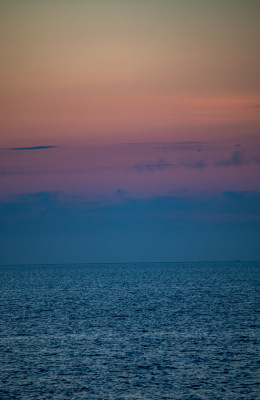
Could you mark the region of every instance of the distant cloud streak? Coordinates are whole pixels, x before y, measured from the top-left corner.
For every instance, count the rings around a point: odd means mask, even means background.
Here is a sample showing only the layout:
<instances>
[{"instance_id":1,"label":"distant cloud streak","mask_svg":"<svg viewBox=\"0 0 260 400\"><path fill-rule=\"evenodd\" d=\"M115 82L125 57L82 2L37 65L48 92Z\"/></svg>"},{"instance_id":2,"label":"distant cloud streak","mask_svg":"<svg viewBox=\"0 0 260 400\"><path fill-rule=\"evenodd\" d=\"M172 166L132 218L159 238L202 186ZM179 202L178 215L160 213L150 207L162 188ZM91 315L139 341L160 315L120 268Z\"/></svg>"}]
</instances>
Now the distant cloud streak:
<instances>
[{"instance_id":1,"label":"distant cloud streak","mask_svg":"<svg viewBox=\"0 0 260 400\"><path fill-rule=\"evenodd\" d=\"M182 166L186 168L192 168L199 169L199 170L204 168L208 166L206 162L203 160L199 160L197 161L192 161L182 162L181 165Z\"/></svg>"},{"instance_id":2,"label":"distant cloud streak","mask_svg":"<svg viewBox=\"0 0 260 400\"><path fill-rule=\"evenodd\" d=\"M22 150L41 150L57 148L60 146L57 146L53 145L47 146L42 145L42 146L25 147L17 147L13 148L11 147L6 149L9 150L19 150L17 151Z\"/></svg>"},{"instance_id":3,"label":"distant cloud streak","mask_svg":"<svg viewBox=\"0 0 260 400\"><path fill-rule=\"evenodd\" d=\"M175 164L173 163L166 162L162 160L155 163L139 163L133 166L133 169L138 172L151 172L162 171L166 169L175 167Z\"/></svg>"}]
</instances>

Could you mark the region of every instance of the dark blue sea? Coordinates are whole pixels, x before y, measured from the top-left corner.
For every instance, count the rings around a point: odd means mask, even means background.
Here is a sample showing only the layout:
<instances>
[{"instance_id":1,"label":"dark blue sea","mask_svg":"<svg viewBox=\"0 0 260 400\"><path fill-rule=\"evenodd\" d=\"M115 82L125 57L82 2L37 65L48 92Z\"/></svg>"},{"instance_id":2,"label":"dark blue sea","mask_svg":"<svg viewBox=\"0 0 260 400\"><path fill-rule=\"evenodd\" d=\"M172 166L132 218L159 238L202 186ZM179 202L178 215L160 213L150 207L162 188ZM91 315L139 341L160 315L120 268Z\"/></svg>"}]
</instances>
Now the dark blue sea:
<instances>
[{"instance_id":1,"label":"dark blue sea","mask_svg":"<svg viewBox=\"0 0 260 400\"><path fill-rule=\"evenodd\" d=\"M204 263L77 264L73 265L40 265L0 266L0 300L1 310L0 365L1 369L0 388L0 399L41 399L111 399L115 400L136 399L158 400L165 399L226 399L259 399L259 293L260 263L242 263L238 262Z\"/></svg>"}]
</instances>

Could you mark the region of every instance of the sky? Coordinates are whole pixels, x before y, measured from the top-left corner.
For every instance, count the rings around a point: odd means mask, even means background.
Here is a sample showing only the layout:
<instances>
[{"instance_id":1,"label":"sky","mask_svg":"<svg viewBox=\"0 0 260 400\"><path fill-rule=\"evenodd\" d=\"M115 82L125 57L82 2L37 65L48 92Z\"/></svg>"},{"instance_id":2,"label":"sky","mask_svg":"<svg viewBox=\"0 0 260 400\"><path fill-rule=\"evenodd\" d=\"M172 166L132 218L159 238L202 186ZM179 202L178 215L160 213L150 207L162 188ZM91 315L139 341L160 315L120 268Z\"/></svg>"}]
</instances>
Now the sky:
<instances>
[{"instance_id":1,"label":"sky","mask_svg":"<svg viewBox=\"0 0 260 400\"><path fill-rule=\"evenodd\" d=\"M1 0L0 5L0 164L0 264L98 262L234 260L260 260L260 79L260 30L259 26L260 4L258 0L45 0Z\"/></svg>"}]
</instances>

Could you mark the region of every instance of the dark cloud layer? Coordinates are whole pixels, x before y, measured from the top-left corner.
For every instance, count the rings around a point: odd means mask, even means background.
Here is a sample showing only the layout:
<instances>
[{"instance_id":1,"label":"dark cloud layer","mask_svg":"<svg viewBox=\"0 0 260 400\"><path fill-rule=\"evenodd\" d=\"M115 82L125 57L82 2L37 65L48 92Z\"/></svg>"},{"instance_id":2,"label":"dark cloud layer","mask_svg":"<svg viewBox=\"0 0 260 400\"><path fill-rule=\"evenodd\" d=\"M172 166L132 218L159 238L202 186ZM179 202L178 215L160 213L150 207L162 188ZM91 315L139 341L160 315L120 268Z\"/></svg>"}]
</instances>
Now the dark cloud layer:
<instances>
[{"instance_id":1,"label":"dark cloud layer","mask_svg":"<svg viewBox=\"0 0 260 400\"><path fill-rule=\"evenodd\" d=\"M178 196L164 196L141 199L131 197L120 188L117 192L117 200L113 202L103 201L91 201L86 198L65 197L62 193L56 192L38 193L17 196L0 203L0 232L1 240L0 263L23 262L60 262L67 261L98 262L102 261L107 262L134 260L149 261L161 261L212 259L255 259L260 258L259 242L260 238L260 192L227 192L211 195L190 196L185 193Z\"/></svg>"}]
</instances>

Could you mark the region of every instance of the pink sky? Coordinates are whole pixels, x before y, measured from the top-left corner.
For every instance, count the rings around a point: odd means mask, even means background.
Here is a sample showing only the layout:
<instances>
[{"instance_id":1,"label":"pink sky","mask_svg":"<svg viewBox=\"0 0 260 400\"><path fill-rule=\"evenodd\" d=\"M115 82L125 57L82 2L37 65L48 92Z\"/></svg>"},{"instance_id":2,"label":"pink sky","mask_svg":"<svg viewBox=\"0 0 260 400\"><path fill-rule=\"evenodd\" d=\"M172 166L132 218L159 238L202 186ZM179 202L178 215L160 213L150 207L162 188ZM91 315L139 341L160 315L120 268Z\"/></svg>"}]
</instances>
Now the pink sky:
<instances>
[{"instance_id":1,"label":"pink sky","mask_svg":"<svg viewBox=\"0 0 260 400\"><path fill-rule=\"evenodd\" d=\"M1 170L0 181L2 194L57 190L70 193L113 194L119 187L136 195L166 194L178 189L199 190L258 190L259 164L257 160L259 149L260 103L258 34L259 35L258 7L255 1L237 1L235 7L232 1L172 1L137 1L43 2L19 1L1 1L0 9L3 52L1 64L0 165ZM154 150L150 143L163 143L171 149L175 142L204 142L202 153L185 147L180 151L162 152L159 145ZM58 146L57 148L33 151L6 151L8 147ZM237 160L232 158L238 143L242 146ZM134 148L126 143L139 143ZM114 147L118 143L127 145ZM216 165L222 160L224 165ZM197 162L202 166L195 168Z\"/></svg>"}]
</instances>

